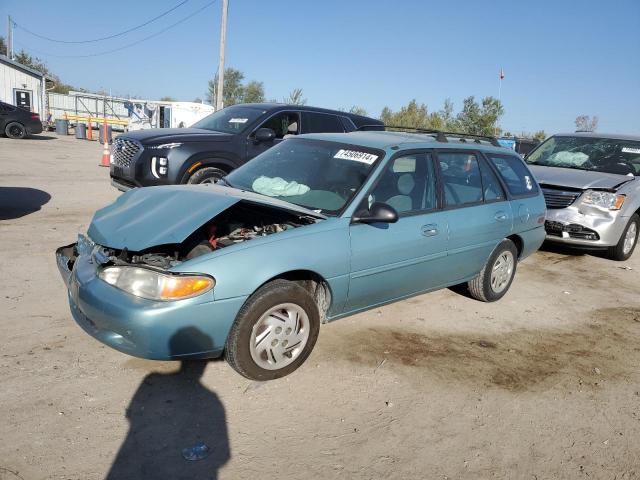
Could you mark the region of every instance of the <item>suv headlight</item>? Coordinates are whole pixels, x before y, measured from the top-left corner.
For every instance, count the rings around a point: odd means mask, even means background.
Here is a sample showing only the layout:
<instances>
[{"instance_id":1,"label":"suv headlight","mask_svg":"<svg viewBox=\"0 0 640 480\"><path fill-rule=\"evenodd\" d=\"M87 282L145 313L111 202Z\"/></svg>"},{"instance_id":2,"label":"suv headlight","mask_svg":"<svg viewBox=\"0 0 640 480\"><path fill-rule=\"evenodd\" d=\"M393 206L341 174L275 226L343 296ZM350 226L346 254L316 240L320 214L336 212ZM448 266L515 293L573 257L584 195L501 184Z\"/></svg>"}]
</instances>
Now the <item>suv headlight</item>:
<instances>
[{"instance_id":1,"label":"suv headlight","mask_svg":"<svg viewBox=\"0 0 640 480\"><path fill-rule=\"evenodd\" d=\"M150 145L145 148L158 150L163 149L171 149L179 147L183 144L182 143L176 142L172 143L168 143L156 145Z\"/></svg>"},{"instance_id":2,"label":"suv headlight","mask_svg":"<svg viewBox=\"0 0 640 480\"><path fill-rule=\"evenodd\" d=\"M592 190L587 190L583 195L582 202L585 204L592 205L611 210L618 210L623 206L626 196L624 195L607 192Z\"/></svg>"},{"instance_id":3,"label":"suv headlight","mask_svg":"<svg viewBox=\"0 0 640 480\"><path fill-rule=\"evenodd\" d=\"M185 299L200 295L212 289L215 285L215 281L212 277L204 275L172 275L159 272L146 268L127 266L111 266L103 269L99 274L99 278L113 286L135 296L148 299L165 301Z\"/></svg>"}]
</instances>

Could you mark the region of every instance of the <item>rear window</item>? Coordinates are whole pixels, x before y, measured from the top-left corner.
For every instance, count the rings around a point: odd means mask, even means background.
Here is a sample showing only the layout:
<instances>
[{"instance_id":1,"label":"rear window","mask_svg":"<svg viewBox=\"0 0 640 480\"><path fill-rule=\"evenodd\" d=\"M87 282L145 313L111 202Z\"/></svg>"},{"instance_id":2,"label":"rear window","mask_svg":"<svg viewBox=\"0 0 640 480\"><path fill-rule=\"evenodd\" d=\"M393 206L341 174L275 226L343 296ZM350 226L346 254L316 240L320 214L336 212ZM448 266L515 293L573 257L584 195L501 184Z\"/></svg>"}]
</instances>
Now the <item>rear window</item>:
<instances>
[{"instance_id":1,"label":"rear window","mask_svg":"<svg viewBox=\"0 0 640 480\"><path fill-rule=\"evenodd\" d=\"M303 133L344 133L345 130L340 120L336 115L306 112L302 112L302 125Z\"/></svg>"},{"instance_id":2,"label":"rear window","mask_svg":"<svg viewBox=\"0 0 640 480\"><path fill-rule=\"evenodd\" d=\"M508 189L512 195L519 196L536 194L538 191L536 184L532 176L520 158L509 155L489 154L487 156L495 166L498 172L506 184Z\"/></svg>"}]
</instances>

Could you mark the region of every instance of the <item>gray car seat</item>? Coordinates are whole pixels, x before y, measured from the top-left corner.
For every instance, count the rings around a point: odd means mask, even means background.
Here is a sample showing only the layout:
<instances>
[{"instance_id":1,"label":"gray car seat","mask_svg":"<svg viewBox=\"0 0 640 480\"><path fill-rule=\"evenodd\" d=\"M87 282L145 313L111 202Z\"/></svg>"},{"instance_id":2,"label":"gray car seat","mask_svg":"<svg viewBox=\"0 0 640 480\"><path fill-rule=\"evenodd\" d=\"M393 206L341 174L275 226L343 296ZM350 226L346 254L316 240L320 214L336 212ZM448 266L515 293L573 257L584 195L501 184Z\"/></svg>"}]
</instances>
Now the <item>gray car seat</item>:
<instances>
[{"instance_id":1,"label":"gray car seat","mask_svg":"<svg viewBox=\"0 0 640 480\"><path fill-rule=\"evenodd\" d=\"M385 202L393 207L398 213L413 210L413 201L411 195L415 187L415 181L412 175L408 173L405 173L398 178L397 183L397 190L399 194L392 196Z\"/></svg>"}]
</instances>

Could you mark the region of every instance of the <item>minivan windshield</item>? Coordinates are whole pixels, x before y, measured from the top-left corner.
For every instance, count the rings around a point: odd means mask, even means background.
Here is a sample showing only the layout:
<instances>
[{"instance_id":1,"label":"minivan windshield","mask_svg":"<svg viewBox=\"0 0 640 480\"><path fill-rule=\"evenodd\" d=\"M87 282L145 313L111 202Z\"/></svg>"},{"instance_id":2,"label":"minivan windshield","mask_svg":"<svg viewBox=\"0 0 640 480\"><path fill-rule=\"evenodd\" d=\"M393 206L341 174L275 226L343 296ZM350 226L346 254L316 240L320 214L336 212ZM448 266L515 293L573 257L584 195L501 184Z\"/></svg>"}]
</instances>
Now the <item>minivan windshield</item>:
<instances>
[{"instance_id":1,"label":"minivan windshield","mask_svg":"<svg viewBox=\"0 0 640 480\"><path fill-rule=\"evenodd\" d=\"M626 175L640 176L640 141L625 140L619 139L576 136L553 136L545 141L526 158L527 163L537 165L559 167Z\"/></svg>"},{"instance_id":2,"label":"minivan windshield","mask_svg":"<svg viewBox=\"0 0 640 480\"><path fill-rule=\"evenodd\" d=\"M246 129L260 116L267 112L263 109L244 106L230 106L207 116L193 124L191 128L197 128L226 133L240 133Z\"/></svg>"},{"instance_id":3,"label":"minivan windshield","mask_svg":"<svg viewBox=\"0 0 640 480\"><path fill-rule=\"evenodd\" d=\"M360 189L374 166L384 155L383 151L359 146L326 141L306 139L287 139L263 153L226 176L223 181L232 187L280 199L328 215L337 215L347 205Z\"/></svg>"}]
</instances>

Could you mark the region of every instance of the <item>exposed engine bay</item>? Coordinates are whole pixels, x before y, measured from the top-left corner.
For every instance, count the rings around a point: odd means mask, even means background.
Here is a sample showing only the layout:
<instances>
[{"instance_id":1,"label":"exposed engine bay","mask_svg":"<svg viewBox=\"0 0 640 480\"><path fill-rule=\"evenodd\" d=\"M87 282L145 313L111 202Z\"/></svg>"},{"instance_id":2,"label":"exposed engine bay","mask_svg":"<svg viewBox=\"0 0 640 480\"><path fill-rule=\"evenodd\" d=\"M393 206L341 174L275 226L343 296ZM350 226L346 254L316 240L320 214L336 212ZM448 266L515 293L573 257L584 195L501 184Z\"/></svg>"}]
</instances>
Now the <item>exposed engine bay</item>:
<instances>
[{"instance_id":1,"label":"exposed engine bay","mask_svg":"<svg viewBox=\"0 0 640 480\"><path fill-rule=\"evenodd\" d=\"M315 223L321 219L279 209L266 207L243 202L239 202L214 218L196 230L181 244L161 245L139 252L131 252L126 249L118 250L107 248L103 249L104 256L108 258L107 262L116 265L122 265L141 264L163 269L167 269L183 262L205 254L243 242Z\"/></svg>"}]
</instances>

